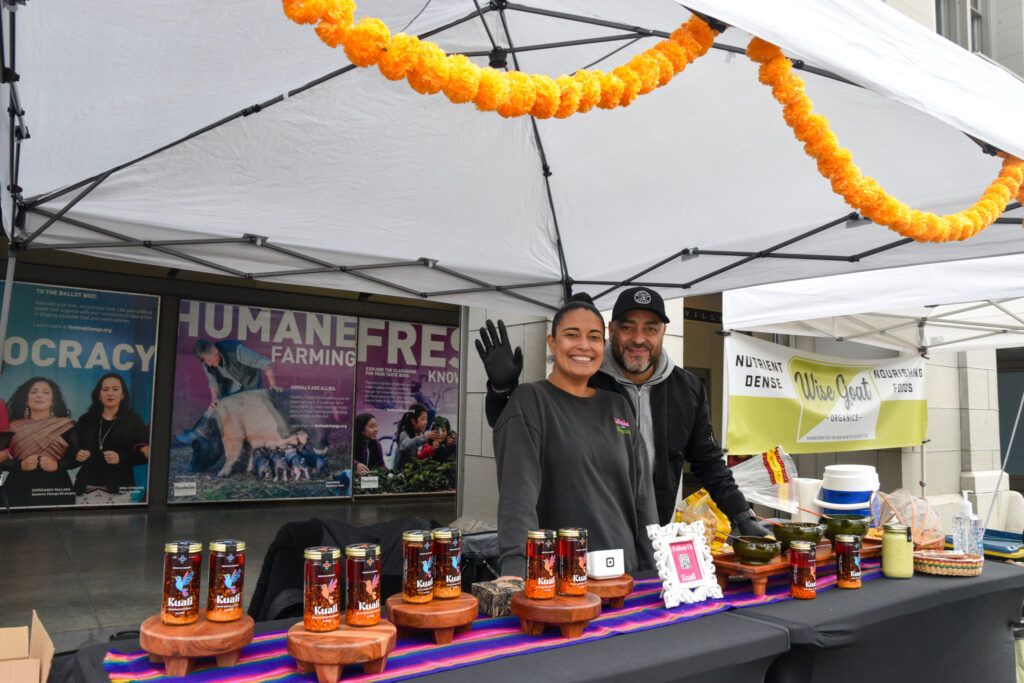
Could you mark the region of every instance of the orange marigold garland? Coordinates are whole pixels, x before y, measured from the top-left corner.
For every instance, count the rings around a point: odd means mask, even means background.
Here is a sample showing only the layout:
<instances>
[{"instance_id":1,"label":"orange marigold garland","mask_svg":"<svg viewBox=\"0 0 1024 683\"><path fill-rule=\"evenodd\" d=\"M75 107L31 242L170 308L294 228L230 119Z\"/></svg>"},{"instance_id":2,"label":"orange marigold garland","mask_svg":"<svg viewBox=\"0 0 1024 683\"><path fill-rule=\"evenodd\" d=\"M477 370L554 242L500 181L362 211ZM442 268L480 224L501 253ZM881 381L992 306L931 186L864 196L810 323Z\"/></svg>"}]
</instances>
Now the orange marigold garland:
<instances>
[{"instance_id":1,"label":"orange marigold garland","mask_svg":"<svg viewBox=\"0 0 1024 683\"><path fill-rule=\"evenodd\" d=\"M454 103L474 102L481 111L496 111L505 118L530 114L539 118L564 118L596 107L609 108L629 106L636 98L666 84L688 64L710 50L717 32L697 16L693 16L672 34L669 40L663 41L609 73L593 71L553 79L543 75L529 75L516 71L507 72L478 67L462 55L447 55L435 45L401 33L391 36L388 27L377 18L363 18L353 24L356 6L352 0L282 0L284 12L289 19L301 24L318 24L314 30L323 42L332 47L342 46L351 62L361 68L377 64L385 77L391 80L407 79L411 87L422 94L444 93Z\"/></svg>"},{"instance_id":2,"label":"orange marigold garland","mask_svg":"<svg viewBox=\"0 0 1024 683\"><path fill-rule=\"evenodd\" d=\"M772 88L773 97L783 105L784 118L809 155L816 160L819 172L830 181L834 192L842 196L849 205L871 220L917 241L937 242L967 239L989 226L1003 212L1014 195L1024 201L1024 161L1005 154L999 176L992 182L978 201L970 208L955 214L941 216L913 209L886 194L874 179L863 175L853 162L849 151L840 147L824 116L813 113L813 106L805 93L803 80L792 72L792 64L778 47L755 37L748 45L747 54L751 60L760 64L759 80Z\"/></svg>"}]
</instances>

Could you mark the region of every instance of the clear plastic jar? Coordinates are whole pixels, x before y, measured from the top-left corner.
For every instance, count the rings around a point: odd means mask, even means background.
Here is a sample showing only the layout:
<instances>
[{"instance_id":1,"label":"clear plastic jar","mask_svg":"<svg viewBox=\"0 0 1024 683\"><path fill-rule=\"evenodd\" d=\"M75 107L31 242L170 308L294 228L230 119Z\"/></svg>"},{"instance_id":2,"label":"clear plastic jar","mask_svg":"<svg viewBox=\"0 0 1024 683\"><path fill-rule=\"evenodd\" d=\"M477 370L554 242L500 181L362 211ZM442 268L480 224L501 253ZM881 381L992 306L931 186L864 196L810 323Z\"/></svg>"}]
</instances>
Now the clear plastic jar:
<instances>
[{"instance_id":1,"label":"clear plastic jar","mask_svg":"<svg viewBox=\"0 0 1024 683\"><path fill-rule=\"evenodd\" d=\"M403 531L403 601L411 603L425 603L431 601L433 594L433 558L429 531L422 530Z\"/></svg>"},{"instance_id":2,"label":"clear plastic jar","mask_svg":"<svg viewBox=\"0 0 1024 683\"><path fill-rule=\"evenodd\" d=\"M366 626L378 624L381 616L380 587L380 546L375 544L353 544L345 547L346 563L346 610L345 619L347 624L355 626Z\"/></svg>"},{"instance_id":3,"label":"clear plastic jar","mask_svg":"<svg viewBox=\"0 0 1024 683\"><path fill-rule=\"evenodd\" d=\"M527 573L525 585L525 596L532 599L550 599L554 597L556 592L556 536L553 530L541 529L527 531Z\"/></svg>"},{"instance_id":4,"label":"clear plastic jar","mask_svg":"<svg viewBox=\"0 0 1024 683\"><path fill-rule=\"evenodd\" d=\"M246 542L230 539L213 541L209 544L208 577L209 582L206 618L210 621L227 622L241 619Z\"/></svg>"},{"instance_id":5,"label":"clear plastic jar","mask_svg":"<svg viewBox=\"0 0 1024 683\"><path fill-rule=\"evenodd\" d=\"M304 617L303 622L305 630L319 632L336 630L340 625L340 608L341 550L336 547L322 546L307 548L304 552Z\"/></svg>"},{"instance_id":6,"label":"clear plastic jar","mask_svg":"<svg viewBox=\"0 0 1024 683\"><path fill-rule=\"evenodd\" d=\"M195 541L166 542L163 583L163 598L161 610L161 620L167 625L184 625L197 622L199 613L199 599L201 579L201 560L202 544Z\"/></svg>"},{"instance_id":7,"label":"clear plastic jar","mask_svg":"<svg viewBox=\"0 0 1024 683\"><path fill-rule=\"evenodd\" d=\"M447 599L460 597L462 593L461 582L461 557L462 553L461 532L458 528L438 528L431 531L434 575L433 597Z\"/></svg>"},{"instance_id":8,"label":"clear plastic jar","mask_svg":"<svg viewBox=\"0 0 1024 683\"><path fill-rule=\"evenodd\" d=\"M586 594L587 586L587 566L588 534L586 529L580 528L563 528L558 530L558 573L557 594L568 596L581 596Z\"/></svg>"}]
</instances>

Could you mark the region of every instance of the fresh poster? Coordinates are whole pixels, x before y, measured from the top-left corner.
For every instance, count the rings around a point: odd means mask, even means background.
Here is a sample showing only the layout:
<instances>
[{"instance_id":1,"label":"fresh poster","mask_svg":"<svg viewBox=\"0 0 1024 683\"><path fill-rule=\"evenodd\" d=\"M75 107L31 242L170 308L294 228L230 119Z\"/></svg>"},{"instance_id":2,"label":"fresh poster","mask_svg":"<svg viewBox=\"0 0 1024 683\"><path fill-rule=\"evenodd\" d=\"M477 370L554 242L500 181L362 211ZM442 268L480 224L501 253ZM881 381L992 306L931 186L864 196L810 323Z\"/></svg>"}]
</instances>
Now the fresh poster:
<instances>
[{"instance_id":1,"label":"fresh poster","mask_svg":"<svg viewBox=\"0 0 1024 683\"><path fill-rule=\"evenodd\" d=\"M457 472L459 377L459 328L453 327L360 318L356 410L353 434L353 471L355 495L453 491L456 486Z\"/></svg>"},{"instance_id":2,"label":"fresh poster","mask_svg":"<svg viewBox=\"0 0 1024 683\"><path fill-rule=\"evenodd\" d=\"M180 303L173 398L168 491L169 502L259 500L351 496L352 403L358 329L357 318L331 314L187 300Z\"/></svg>"},{"instance_id":3,"label":"fresh poster","mask_svg":"<svg viewBox=\"0 0 1024 683\"><path fill-rule=\"evenodd\" d=\"M0 379L0 476L12 508L144 504L146 497L159 298L154 296L59 286L14 283Z\"/></svg>"}]
</instances>

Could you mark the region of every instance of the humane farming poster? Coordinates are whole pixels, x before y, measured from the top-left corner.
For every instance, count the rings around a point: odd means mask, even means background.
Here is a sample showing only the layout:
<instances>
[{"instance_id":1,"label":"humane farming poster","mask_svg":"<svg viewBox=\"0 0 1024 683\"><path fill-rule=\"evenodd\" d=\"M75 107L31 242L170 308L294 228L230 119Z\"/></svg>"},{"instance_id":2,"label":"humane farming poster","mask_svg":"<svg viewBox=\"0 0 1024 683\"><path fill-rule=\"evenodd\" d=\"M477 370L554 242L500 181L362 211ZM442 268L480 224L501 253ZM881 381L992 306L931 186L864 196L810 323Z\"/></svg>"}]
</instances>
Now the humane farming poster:
<instances>
[{"instance_id":1,"label":"humane farming poster","mask_svg":"<svg viewBox=\"0 0 1024 683\"><path fill-rule=\"evenodd\" d=\"M168 502L259 500L351 496L351 458L354 384L358 330L358 318L342 315L190 300L180 301L172 414Z\"/></svg>"},{"instance_id":2,"label":"humane farming poster","mask_svg":"<svg viewBox=\"0 0 1024 683\"><path fill-rule=\"evenodd\" d=\"M123 505L142 504L146 501L159 301L155 296L92 289L14 282L0 378L0 470L11 507L38 507Z\"/></svg>"}]
</instances>

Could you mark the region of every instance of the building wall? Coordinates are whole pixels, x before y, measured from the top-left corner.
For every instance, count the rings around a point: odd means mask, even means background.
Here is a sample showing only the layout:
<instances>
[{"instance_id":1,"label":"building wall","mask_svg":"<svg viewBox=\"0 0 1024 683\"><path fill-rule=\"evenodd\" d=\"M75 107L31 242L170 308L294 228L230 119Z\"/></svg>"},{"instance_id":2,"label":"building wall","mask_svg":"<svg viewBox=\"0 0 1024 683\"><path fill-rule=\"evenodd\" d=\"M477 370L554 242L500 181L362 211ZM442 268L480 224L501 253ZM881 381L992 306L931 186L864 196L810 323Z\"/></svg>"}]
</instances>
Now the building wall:
<instances>
[{"instance_id":1,"label":"building wall","mask_svg":"<svg viewBox=\"0 0 1024 683\"><path fill-rule=\"evenodd\" d=\"M885 2L897 10L932 30L935 28L935 7L934 0L885 0Z\"/></svg>"},{"instance_id":2,"label":"building wall","mask_svg":"<svg viewBox=\"0 0 1024 683\"><path fill-rule=\"evenodd\" d=\"M1019 0L991 0L993 20L990 25L991 31L991 56L996 60L1019 75L1024 75L1024 4Z\"/></svg>"}]
</instances>

